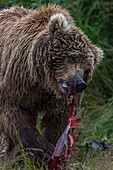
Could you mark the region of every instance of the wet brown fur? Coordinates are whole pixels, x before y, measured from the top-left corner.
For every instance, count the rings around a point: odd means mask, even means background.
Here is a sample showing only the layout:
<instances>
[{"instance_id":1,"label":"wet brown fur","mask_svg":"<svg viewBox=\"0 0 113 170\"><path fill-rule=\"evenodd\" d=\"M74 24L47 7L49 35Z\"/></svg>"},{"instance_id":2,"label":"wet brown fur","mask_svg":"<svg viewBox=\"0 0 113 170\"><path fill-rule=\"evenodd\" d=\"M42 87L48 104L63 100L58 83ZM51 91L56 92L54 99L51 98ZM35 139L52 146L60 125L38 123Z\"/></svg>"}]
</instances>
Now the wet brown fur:
<instances>
[{"instance_id":1,"label":"wet brown fur","mask_svg":"<svg viewBox=\"0 0 113 170\"><path fill-rule=\"evenodd\" d=\"M35 152L31 149L30 151L35 155L33 156L41 162L45 152L49 155L51 155L53 151L53 146L51 143L55 144L66 126L68 115L68 109L66 101L66 97L62 91L60 86L60 82L65 79L71 74L75 74L77 68L82 71L83 77L86 82L90 81L94 70L100 61L103 55L101 49L92 44L82 31L75 26L71 17L67 11L63 10L60 7L50 6L48 7L44 7L37 10L26 9L22 7L15 7L1 11L0 14L0 123L2 127L5 141L6 141L6 150L5 152L6 156L10 155L18 143L16 136L16 130L17 130L24 148L30 148L42 149L44 153ZM35 127L38 114L44 112L43 125L45 128L45 138L41 136ZM70 26L70 28L66 30L62 20L60 23L57 18L50 22L50 17L55 14L59 14L62 13ZM81 93L75 96L75 104L78 108L80 105L83 93ZM68 58L69 56L75 57L76 65L68 64Z\"/></svg>"}]
</instances>

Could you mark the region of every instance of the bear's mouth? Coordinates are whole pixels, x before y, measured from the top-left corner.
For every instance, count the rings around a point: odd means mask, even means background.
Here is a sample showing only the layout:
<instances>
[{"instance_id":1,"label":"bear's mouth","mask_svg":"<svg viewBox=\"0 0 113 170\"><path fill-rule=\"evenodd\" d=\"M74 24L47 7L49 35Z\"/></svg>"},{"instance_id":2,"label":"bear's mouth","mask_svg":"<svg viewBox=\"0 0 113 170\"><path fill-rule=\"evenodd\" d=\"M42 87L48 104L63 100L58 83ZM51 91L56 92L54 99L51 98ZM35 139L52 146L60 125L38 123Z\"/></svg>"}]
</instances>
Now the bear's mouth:
<instances>
[{"instance_id":1,"label":"bear's mouth","mask_svg":"<svg viewBox=\"0 0 113 170\"><path fill-rule=\"evenodd\" d=\"M69 88L66 84L67 83L62 82L61 84L61 88L64 93L68 94Z\"/></svg>"},{"instance_id":2,"label":"bear's mouth","mask_svg":"<svg viewBox=\"0 0 113 170\"><path fill-rule=\"evenodd\" d=\"M73 93L79 93L86 89L86 86L80 85L75 88L73 88L73 87L69 85L64 82L61 83L61 88L64 94L65 93L67 95L69 91L70 88L72 92L73 90Z\"/></svg>"},{"instance_id":3,"label":"bear's mouth","mask_svg":"<svg viewBox=\"0 0 113 170\"><path fill-rule=\"evenodd\" d=\"M63 92L67 97L67 100L69 105L72 104L72 103L74 100L75 91L73 89L66 85L67 84L63 82L62 84L61 82L61 88Z\"/></svg>"}]
</instances>

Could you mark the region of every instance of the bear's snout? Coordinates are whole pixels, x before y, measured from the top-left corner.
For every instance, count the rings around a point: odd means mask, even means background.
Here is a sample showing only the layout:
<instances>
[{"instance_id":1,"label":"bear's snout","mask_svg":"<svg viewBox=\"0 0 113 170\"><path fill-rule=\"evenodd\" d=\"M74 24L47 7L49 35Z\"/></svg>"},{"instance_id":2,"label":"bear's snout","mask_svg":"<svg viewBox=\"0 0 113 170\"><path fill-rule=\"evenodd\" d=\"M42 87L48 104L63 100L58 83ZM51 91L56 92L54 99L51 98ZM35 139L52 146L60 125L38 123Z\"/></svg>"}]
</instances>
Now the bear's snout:
<instances>
[{"instance_id":1,"label":"bear's snout","mask_svg":"<svg viewBox=\"0 0 113 170\"><path fill-rule=\"evenodd\" d=\"M77 93L81 92L86 89L87 86L85 81L83 80L82 75L82 73L81 75L79 71L79 74L73 75L69 75L67 79L61 84L61 86L63 89L63 91L68 93L68 90L71 89Z\"/></svg>"}]
</instances>

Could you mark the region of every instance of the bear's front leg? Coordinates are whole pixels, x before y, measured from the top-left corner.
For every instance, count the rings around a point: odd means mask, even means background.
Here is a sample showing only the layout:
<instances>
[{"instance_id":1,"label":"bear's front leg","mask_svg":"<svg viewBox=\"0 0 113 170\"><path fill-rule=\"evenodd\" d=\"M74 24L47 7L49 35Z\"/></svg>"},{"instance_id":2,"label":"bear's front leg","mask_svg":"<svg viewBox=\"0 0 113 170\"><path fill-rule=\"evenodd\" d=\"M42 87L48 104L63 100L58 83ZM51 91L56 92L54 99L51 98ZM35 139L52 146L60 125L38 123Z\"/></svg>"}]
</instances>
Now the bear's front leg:
<instances>
[{"instance_id":1,"label":"bear's front leg","mask_svg":"<svg viewBox=\"0 0 113 170\"><path fill-rule=\"evenodd\" d=\"M45 105L45 114L42 121L42 125L44 128L45 129L44 134L46 139L51 143L55 145L56 145L57 142L60 137L64 131L67 125L69 112L69 108L67 104L67 101L64 99L58 98L55 96L46 96L47 101L43 103L47 103Z\"/></svg>"},{"instance_id":2,"label":"bear's front leg","mask_svg":"<svg viewBox=\"0 0 113 170\"><path fill-rule=\"evenodd\" d=\"M27 112L23 109L22 111L19 106L15 106L11 107L11 106L7 108L5 106L5 108L0 116L0 120L2 124L4 132L5 135L7 136L6 141L7 144L6 155L7 156L11 155L14 151L14 147L15 149L20 143L21 142L25 151L27 152L31 159L37 161L37 160L41 163L50 158L54 150L54 146L50 143L43 137L40 134L35 127L35 122L33 119L31 114ZM20 154L19 151L18 154Z\"/></svg>"}]
</instances>

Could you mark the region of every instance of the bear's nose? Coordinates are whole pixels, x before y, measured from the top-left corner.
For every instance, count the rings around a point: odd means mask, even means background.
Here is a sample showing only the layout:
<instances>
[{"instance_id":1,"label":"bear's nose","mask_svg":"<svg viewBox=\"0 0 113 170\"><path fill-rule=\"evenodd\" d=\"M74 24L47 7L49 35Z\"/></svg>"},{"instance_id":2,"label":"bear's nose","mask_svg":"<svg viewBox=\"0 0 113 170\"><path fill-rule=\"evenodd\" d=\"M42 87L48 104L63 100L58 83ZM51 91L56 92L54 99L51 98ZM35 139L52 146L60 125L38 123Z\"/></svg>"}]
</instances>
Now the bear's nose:
<instances>
[{"instance_id":1,"label":"bear's nose","mask_svg":"<svg viewBox=\"0 0 113 170\"><path fill-rule=\"evenodd\" d=\"M77 78L75 82L75 91L80 92L81 92L86 89L87 86L85 82L82 78Z\"/></svg>"},{"instance_id":2,"label":"bear's nose","mask_svg":"<svg viewBox=\"0 0 113 170\"><path fill-rule=\"evenodd\" d=\"M72 75L68 76L68 78L65 82L65 83L69 90L69 88L70 88L76 92L78 93L81 92L86 89L87 86L85 82L81 76L77 77L79 76L75 76Z\"/></svg>"},{"instance_id":3,"label":"bear's nose","mask_svg":"<svg viewBox=\"0 0 113 170\"><path fill-rule=\"evenodd\" d=\"M71 89L77 93L81 92L86 89L87 86L85 81L83 79L81 75L76 75L78 76L73 75L69 75L67 79L61 83L61 86L64 92L68 93L68 90Z\"/></svg>"}]
</instances>

